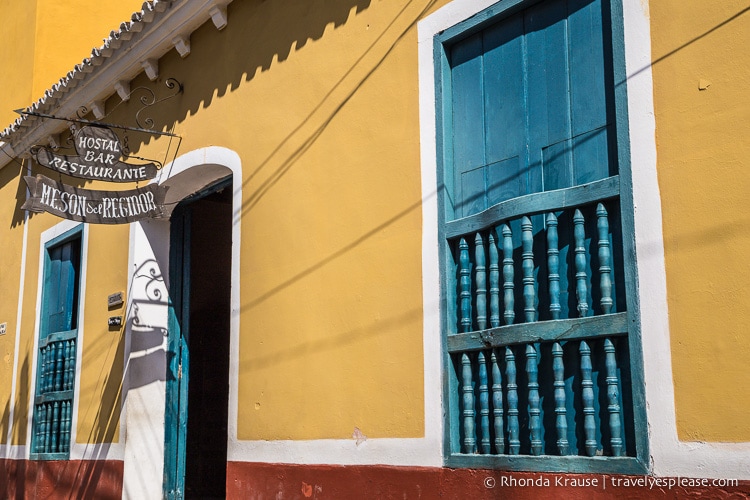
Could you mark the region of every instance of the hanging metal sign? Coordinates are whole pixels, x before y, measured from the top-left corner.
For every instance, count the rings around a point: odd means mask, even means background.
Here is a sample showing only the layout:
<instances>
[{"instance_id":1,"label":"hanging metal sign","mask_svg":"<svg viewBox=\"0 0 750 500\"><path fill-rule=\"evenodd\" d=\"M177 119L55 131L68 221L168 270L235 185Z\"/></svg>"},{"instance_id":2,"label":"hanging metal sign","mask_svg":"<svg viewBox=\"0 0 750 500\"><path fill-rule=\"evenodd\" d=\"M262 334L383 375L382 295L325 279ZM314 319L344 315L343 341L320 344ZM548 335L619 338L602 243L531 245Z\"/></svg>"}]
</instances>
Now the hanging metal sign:
<instances>
[{"instance_id":1,"label":"hanging metal sign","mask_svg":"<svg viewBox=\"0 0 750 500\"><path fill-rule=\"evenodd\" d=\"M118 224L129 223L148 218L160 217L163 213L163 205L167 187L153 184L137 189L118 191L91 190L69 186L55 181L43 175L23 177L31 194L20 208L35 212L48 212L62 218L86 223L107 224Z\"/></svg>"},{"instance_id":2,"label":"hanging metal sign","mask_svg":"<svg viewBox=\"0 0 750 500\"><path fill-rule=\"evenodd\" d=\"M58 172L78 178L116 182L129 182L149 180L154 178L157 173L157 166L154 162L139 165L126 163L120 160L123 154L122 145L117 135L109 128L98 126L86 126L77 131L74 135L74 146L78 155L59 155L46 148L38 148L34 153L34 157L39 164Z\"/></svg>"}]
</instances>

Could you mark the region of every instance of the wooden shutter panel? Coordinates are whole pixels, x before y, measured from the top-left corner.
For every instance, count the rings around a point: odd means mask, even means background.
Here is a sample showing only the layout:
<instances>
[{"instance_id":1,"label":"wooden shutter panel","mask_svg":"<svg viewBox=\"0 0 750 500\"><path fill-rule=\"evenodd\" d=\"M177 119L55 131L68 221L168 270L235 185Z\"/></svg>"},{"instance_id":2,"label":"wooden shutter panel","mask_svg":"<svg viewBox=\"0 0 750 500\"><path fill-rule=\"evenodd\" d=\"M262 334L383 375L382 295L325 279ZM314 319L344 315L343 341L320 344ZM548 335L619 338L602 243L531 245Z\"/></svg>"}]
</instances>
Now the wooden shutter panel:
<instances>
[{"instance_id":1,"label":"wooden shutter panel","mask_svg":"<svg viewBox=\"0 0 750 500\"><path fill-rule=\"evenodd\" d=\"M605 60L601 0L571 0L542 2L509 17L453 45L450 50L453 142L453 194L456 218L465 217L479 212L499 202L527 194L569 187L616 175L608 144L607 96L605 90Z\"/></svg>"},{"instance_id":2,"label":"wooden shutter panel","mask_svg":"<svg viewBox=\"0 0 750 500\"><path fill-rule=\"evenodd\" d=\"M48 313L48 322L46 330L47 334L74 329L74 314L76 307L76 293L79 261L77 253L78 239L73 242L67 242L50 250L49 274L47 279L48 293L47 309Z\"/></svg>"}]
</instances>

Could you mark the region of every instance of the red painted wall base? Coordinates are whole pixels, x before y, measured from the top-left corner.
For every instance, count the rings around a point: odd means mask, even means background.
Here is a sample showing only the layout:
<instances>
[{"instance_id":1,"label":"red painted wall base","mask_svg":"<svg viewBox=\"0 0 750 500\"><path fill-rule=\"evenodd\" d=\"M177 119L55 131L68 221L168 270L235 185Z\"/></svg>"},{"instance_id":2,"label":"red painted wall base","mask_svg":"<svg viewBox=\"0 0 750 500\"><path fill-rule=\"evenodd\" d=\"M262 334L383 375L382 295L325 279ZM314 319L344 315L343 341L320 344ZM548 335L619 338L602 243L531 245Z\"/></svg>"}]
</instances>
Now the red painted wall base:
<instances>
[{"instance_id":1,"label":"red painted wall base","mask_svg":"<svg viewBox=\"0 0 750 500\"><path fill-rule=\"evenodd\" d=\"M684 498L739 499L750 498L750 481L731 486L712 485L704 486L696 485L695 480L684 479L684 484L680 486L678 478L659 478L665 484L653 484L658 479L644 476L610 476L587 474L523 473L488 470L377 466L317 466L229 462L227 472L227 499L269 499L273 498L296 499L491 499L504 498L526 500L536 500L542 498L567 499L680 499Z\"/></svg>"},{"instance_id":2,"label":"red painted wall base","mask_svg":"<svg viewBox=\"0 0 750 500\"><path fill-rule=\"evenodd\" d=\"M103 460L91 461L74 460L66 461L39 461L0 459L0 498L17 499L94 499L99 500L120 499L122 495L122 481L124 469L122 461Z\"/></svg>"},{"instance_id":3,"label":"red painted wall base","mask_svg":"<svg viewBox=\"0 0 750 500\"><path fill-rule=\"evenodd\" d=\"M592 500L597 499L680 499L685 498L750 499L750 482L744 481L737 484L712 484L714 480L702 480L683 478L655 478L644 476L616 476L589 474L526 473L489 470L380 466L347 466L299 465L229 462L227 466L227 498L232 499L391 499L491 499L504 498L527 500L543 498ZM0 459L0 498L21 499L120 499L122 494L123 461L35 461Z\"/></svg>"}]
</instances>

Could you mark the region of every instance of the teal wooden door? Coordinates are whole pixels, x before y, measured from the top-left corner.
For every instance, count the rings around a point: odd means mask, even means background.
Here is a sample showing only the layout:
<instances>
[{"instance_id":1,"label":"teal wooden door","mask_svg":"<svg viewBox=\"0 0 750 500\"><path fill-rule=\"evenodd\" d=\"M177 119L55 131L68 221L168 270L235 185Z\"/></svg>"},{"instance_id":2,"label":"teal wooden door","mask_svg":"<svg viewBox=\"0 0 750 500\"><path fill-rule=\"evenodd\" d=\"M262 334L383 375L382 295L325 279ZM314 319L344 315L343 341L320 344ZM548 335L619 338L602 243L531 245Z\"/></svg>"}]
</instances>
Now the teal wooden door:
<instances>
[{"instance_id":1,"label":"teal wooden door","mask_svg":"<svg viewBox=\"0 0 750 500\"><path fill-rule=\"evenodd\" d=\"M173 214L171 221L170 244L170 294L169 327L166 392L165 431L165 456L164 489L165 499L184 499L188 391L190 354L188 347L189 334L190 234L190 211L182 207L178 207Z\"/></svg>"},{"instance_id":2,"label":"teal wooden door","mask_svg":"<svg viewBox=\"0 0 750 500\"><path fill-rule=\"evenodd\" d=\"M39 349L37 360L37 380L34 404L34 418L31 457L41 459L67 459L69 455L76 366L78 301L80 282L80 256L81 246L80 227L47 244L44 271L43 306L41 314Z\"/></svg>"},{"instance_id":3,"label":"teal wooden door","mask_svg":"<svg viewBox=\"0 0 750 500\"><path fill-rule=\"evenodd\" d=\"M170 308L166 392L164 497L171 499L196 498L222 498L225 493L226 451L228 403L228 375L231 280L231 248L232 194L230 181L223 181L181 203L174 211L171 220L170 247Z\"/></svg>"}]
</instances>

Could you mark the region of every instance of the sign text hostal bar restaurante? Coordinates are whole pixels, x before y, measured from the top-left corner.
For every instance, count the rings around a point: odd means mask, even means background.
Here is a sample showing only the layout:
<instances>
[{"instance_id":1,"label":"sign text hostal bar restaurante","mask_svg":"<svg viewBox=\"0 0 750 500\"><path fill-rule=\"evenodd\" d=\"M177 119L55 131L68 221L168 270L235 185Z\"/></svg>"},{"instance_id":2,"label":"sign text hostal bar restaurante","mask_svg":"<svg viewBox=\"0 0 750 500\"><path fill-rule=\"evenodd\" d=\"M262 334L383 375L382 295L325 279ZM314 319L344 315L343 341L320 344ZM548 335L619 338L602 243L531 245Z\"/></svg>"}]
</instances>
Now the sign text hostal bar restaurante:
<instances>
[{"instance_id":1,"label":"sign text hostal bar restaurante","mask_svg":"<svg viewBox=\"0 0 750 500\"><path fill-rule=\"evenodd\" d=\"M120 224L161 216L167 188L156 184L150 184L143 188L120 191L91 190L69 186L42 175L23 177L30 191L30 196L21 208L36 212L48 212L60 217L80 222L106 224ZM38 148L34 153L34 157L39 164L57 172L79 178L115 182L129 182L150 180L156 176L157 166L153 163L135 165L121 161L122 147L119 138L110 128L99 126L86 126L75 133L74 142L77 155L58 155L44 148Z\"/></svg>"}]
</instances>

